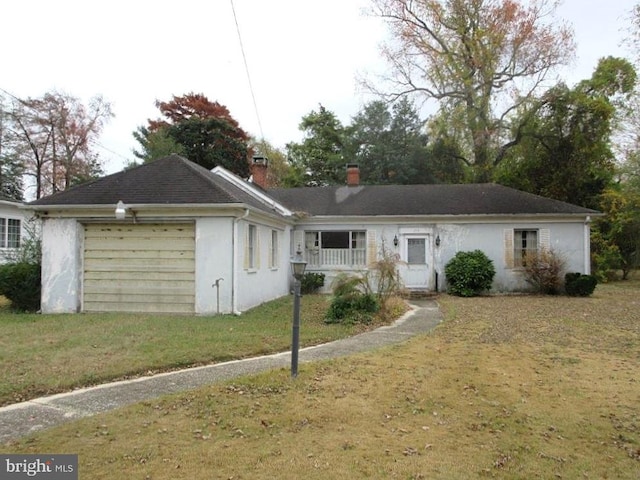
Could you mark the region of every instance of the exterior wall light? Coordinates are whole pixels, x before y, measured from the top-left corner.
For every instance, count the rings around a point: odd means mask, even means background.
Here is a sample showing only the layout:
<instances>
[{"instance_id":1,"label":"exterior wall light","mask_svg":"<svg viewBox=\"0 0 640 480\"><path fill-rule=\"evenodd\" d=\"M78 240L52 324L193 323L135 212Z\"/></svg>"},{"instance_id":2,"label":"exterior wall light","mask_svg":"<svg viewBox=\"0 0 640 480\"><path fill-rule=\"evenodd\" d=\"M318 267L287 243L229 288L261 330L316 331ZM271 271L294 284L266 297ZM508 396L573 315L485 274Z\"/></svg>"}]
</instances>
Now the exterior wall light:
<instances>
[{"instance_id":1,"label":"exterior wall light","mask_svg":"<svg viewBox=\"0 0 640 480\"><path fill-rule=\"evenodd\" d=\"M440 246L441 242L440 236L438 235L437 235L435 240L435 244L438 248Z\"/></svg>"},{"instance_id":2,"label":"exterior wall light","mask_svg":"<svg viewBox=\"0 0 640 480\"><path fill-rule=\"evenodd\" d=\"M399 242L397 235L395 235L393 239L393 243L395 247L397 247Z\"/></svg>"},{"instance_id":3,"label":"exterior wall light","mask_svg":"<svg viewBox=\"0 0 640 480\"><path fill-rule=\"evenodd\" d=\"M122 220L125 218L126 214L126 208L123 202L119 200L116 206L115 213L115 218L118 220Z\"/></svg>"}]
</instances>

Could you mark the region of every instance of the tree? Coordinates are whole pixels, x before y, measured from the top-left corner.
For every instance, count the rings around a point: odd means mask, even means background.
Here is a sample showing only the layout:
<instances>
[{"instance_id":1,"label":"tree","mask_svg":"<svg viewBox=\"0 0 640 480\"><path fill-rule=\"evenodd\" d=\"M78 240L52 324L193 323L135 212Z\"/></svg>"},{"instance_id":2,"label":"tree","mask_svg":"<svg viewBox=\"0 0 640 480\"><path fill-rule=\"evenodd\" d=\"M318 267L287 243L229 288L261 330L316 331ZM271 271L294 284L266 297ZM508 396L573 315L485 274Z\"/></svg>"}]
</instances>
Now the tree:
<instances>
[{"instance_id":1,"label":"tree","mask_svg":"<svg viewBox=\"0 0 640 480\"><path fill-rule=\"evenodd\" d=\"M299 186L292 167L287 160L286 153L265 140L252 139L251 144L251 149L258 154L265 156L268 160L267 179L268 188L291 187Z\"/></svg>"},{"instance_id":2,"label":"tree","mask_svg":"<svg viewBox=\"0 0 640 480\"><path fill-rule=\"evenodd\" d=\"M110 104L99 96L92 98L86 107L77 97L55 91L35 99L29 98L25 100L15 99L11 113L11 119L16 140L14 153L24 166L25 175L33 177L36 189L36 198L66 189L73 185L96 177L102 173L98 157L92 147L92 142L99 136L105 123L113 116Z\"/></svg>"},{"instance_id":3,"label":"tree","mask_svg":"<svg viewBox=\"0 0 640 480\"><path fill-rule=\"evenodd\" d=\"M139 142L141 147L141 151L133 150L134 156L146 162L149 162L167 156L174 153L180 155L184 155L184 148L171 137L167 134L166 127L161 127L151 132L148 127L140 126L133 133L135 140Z\"/></svg>"},{"instance_id":4,"label":"tree","mask_svg":"<svg viewBox=\"0 0 640 480\"><path fill-rule=\"evenodd\" d=\"M164 118L149 120L147 127L139 127L133 134L143 149L133 153L146 162L171 153L180 153L188 159L208 169L221 165L244 178L249 178L249 136L231 115L227 107L217 102L212 102L203 94L188 93L182 96L173 96L169 102L156 101L156 104Z\"/></svg>"},{"instance_id":5,"label":"tree","mask_svg":"<svg viewBox=\"0 0 640 480\"><path fill-rule=\"evenodd\" d=\"M0 198L8 199L18 201L23 201L23 189L22 178L23 170L22 165L15 153L15 135L11 128L10 116L6 110L4 99L0 96Z\"/></svg>"},{"instance_id":6,"label":"tree","mask_svg":"<svg viewBox=\"0 0 640 480\"><path fill-rule=\"evenodd\" d=\"M596 232L601 238L597 245L601 247L595 250L595 254L601 256L606 251L614 247L613 260L617 259L617 263L604 265L608 268L616 267L621 269L625 280L631 271L640 265L640 193L633 191L622 191L614 189L608 189L601 197L600 209L607 215L596 220L595 224Z\"/></svg>"},{"instance_id":7,"label":"tree","mask_svg":"<svg viewBox=\"0 0 640 480\"><path fill-rule=\"evenodd\" d=\"M514 138L508 138L508 120L513 111L527 103L552 70L568 61L574 53L573 35L568 27L546 22L556 6L549 0L530 0L524 5L516 0L374 0L376 14L387 21L393 34L393 41L384 48L382 53L391 66L393 90L387 94L394 98L414 94L439 101L441 111L461 111L459 128L465 131L465 161L472 166L477 181L489 181L495 166L501 162L507 150L518 141Z\"/></svg>"},{"instance_id":8,"label":"tree","mask_svg":"<svg viewBox=\"0 0 640 480\"><path fill-rule=\"evenodd\" d=\"M343 183L346 175L345 166L347 162L344 154L345 144L345 131L340 121L333 112L320 105L318 111L312 111L302 118L299 128L305 134L302 143L290 142L286 147L288 156L293 168L302 174L304 185L311 186L333 185Z\"/></svg>"},{"instance_id":9,"label":"tree","mask_svg":"<svg viewBox=\"0 0 640 480\"><path fill-rule=\"evenodd\" d=\"M591 79L585 80L572 89L561 83L547 92L540 100L540 105L533 108L535 113L524 112L527 122L525 127L519 127L520 144L512 150L496 175L496 179L501 183L544 196L592 208L598 208L598 197L609 185L613 177L615 163L610 141L616 113L616 105L622 96L629 94L633 89L636 77L634 69L626 60L609 57L601 59Z\"/></svg>"},{"instance_id":10,"label":"tree","mask_svg":"<svg viewBox=\"0 0 640 480\"><path fill-rule=\"evenodd\" d=\"M426 147L427 139L424 129L424 123L419 117L414 105L404 97L390 107L384 101L374 101L366 105L353 119L351 125L348 129L349 158L360 165L362 183L377 184L397 184L424 183L417 175L419 171L429 170Z\"/></svg>"}]
</instances>

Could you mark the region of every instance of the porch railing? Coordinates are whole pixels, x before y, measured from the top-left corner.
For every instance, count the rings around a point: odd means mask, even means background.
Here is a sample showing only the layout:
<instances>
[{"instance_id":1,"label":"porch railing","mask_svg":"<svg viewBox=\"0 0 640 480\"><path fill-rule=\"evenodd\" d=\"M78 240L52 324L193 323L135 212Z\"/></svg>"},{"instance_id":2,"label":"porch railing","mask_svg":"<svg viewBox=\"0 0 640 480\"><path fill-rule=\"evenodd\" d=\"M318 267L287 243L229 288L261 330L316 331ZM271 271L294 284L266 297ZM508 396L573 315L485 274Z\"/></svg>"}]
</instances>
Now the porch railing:
<instances>
[{"instance_id":1,"label":"porch railing","mask_svg":"<svg viewBox=\"0 0 640 480\"><path fill-rule=\"evenodd\" d=\"M327 266L331 267L336 266L364 266L366 263L366 248L356 248L354 249L310 249L305 252L306 260L308 266Z\"/></svg>"}]
</instances>

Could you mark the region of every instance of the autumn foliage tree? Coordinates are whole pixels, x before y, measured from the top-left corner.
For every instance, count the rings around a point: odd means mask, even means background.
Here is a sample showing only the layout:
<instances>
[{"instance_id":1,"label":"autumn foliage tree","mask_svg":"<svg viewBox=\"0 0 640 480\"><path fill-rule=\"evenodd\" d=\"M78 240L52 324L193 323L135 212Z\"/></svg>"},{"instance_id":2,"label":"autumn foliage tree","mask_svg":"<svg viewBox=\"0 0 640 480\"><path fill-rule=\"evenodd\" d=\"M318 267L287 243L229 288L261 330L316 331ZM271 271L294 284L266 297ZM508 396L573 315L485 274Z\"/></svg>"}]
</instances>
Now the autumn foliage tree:
<instances>
[{"instance_id":1,"label":"autumn foliage tree","mask_svg":"<svg viewBox=\"0 0 640 480\"><path fill-rule=\"evenodd\" d=\"M203 94L190 93L182 96L175 96L168 102L157 101L156 105L162 114L162 118L148 121L148 126L138 128L133 136L140 144L143 150L133 153L144 161L151 161L170 153L180 153L190 160L208 169L220 165L247 179L249 175L249 143L250 137L233 117L227 107L217 102L212 102Z\"/></svg>"},{"instance_id":2,"label":"autumn foliage tree","mask_svg":"<svg viewBox=\"0 0 640 480\"><path fill-rule=\"evenodd\" d=\"M99 96L92 98L87 106L77 98L67 94L53 91L39 98L14 99L10 114L14 139L12 146L14 156L19 159L27 176L33 178L36 198L64 190L74 185L98 176L102 173L98 156L94 149L93 143L98 137L107 121L113 116L110 104Z\"/></svg>"},{"instance_id":3,"label":"autumn foliage tree","mask_svg":"<svg viewBox=\"0 0 640 480\"><path fill-rule=\"evenodd\" d=\"M370 88L393 98L409 95L416 95L439 102L440 111L452 118L459 119L460 123L452 126L464 132L465 148L465 160L473 169L477 181L489 181L494 167L500 163L505 153L518 139L509 135L508 122L512 113L528 101L554 68L567 62L574 53L573 35L569 27L548 22L555 6L550 0L532 0L525 2L517 0L374 0L374 13L387 21L391 29L392 39L381 52L391 66L391 91L382 92L379 88Z\"/></svg>"}]
</instances>

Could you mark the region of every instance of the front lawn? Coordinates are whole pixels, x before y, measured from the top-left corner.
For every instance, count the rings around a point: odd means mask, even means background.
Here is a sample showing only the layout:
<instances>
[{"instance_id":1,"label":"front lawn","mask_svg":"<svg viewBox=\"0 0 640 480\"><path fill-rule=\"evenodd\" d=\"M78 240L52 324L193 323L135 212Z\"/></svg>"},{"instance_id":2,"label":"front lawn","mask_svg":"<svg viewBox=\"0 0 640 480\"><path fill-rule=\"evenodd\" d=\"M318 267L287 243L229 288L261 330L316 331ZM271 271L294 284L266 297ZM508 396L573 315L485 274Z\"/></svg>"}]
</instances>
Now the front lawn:
<instances>
[{"instance_id":1,"label":"front lawn","mask_svg":"<svg viewBox=\"0 0 640 480\"><path fill-rule=\"evenodd\" d=\"M447 319L432 332L399 345L349 357L303 365L295 381L284 368L146 402L56 427L4 446L5 453L78 453L80 478L193 479L282 479L373 478L423 479L596 479L637 480L640 476L640 283L624 282L599 286L593 297L494 296L468 299L444 296L438 298Z\"/></svg>"},{"instance_id":2,"label":"front lawn","mask_svg":"<svg viewBox=\"0 0 640 480\"><path fill-rule=\"evenodd\" d=\"M288 350L291 344L292 297L288 296L258 307L240 316L229 315L204 317L104 314L47 315L10 313L6 308L0 310L0 406L44 395L113 380L191 366L225 361ZM301 304L301 347L317 344L348 336L355 332L357 328L338 325L326 325L323 321L330 297L318 295L304 295Z\"/></svg>"}]
</instances>

